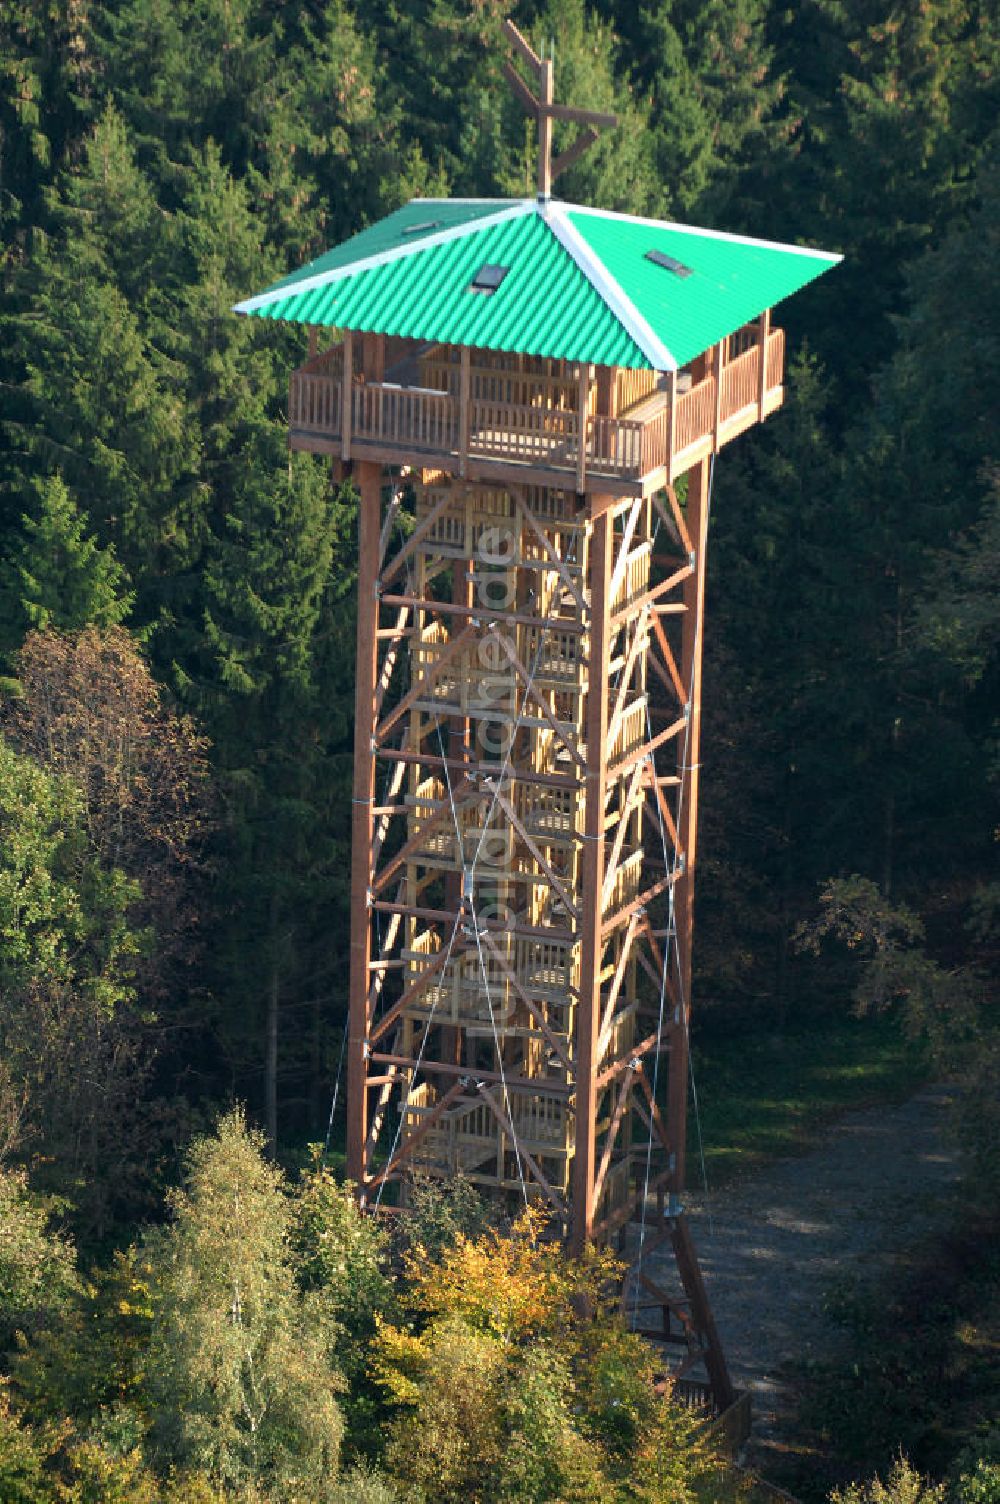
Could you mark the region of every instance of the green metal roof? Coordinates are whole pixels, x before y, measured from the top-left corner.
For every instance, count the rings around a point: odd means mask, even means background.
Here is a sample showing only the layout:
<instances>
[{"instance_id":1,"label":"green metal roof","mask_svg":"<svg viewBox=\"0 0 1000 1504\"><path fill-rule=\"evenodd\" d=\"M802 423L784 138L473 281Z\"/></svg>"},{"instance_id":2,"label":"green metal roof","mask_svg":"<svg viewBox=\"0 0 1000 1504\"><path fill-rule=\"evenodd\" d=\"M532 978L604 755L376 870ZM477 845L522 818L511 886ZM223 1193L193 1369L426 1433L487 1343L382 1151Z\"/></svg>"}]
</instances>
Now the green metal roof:
<instances>
[{"instance_id":1,"label":"green metal roof","mask_svg":"<svg viewBox=\"0 0 1000 1504\"><path fill-rule=\"evenodd\" d=\"M559 203L530 200L416 200L237 307L237 311L265 317L600 364L668 370L682 365L839 262L840 256ZM497 291L485 295L471 290L472 279L485 263L510 268ZM648 251L659 251L682 263L686 276L649 260Z\"/></svg>"}]
</instances>

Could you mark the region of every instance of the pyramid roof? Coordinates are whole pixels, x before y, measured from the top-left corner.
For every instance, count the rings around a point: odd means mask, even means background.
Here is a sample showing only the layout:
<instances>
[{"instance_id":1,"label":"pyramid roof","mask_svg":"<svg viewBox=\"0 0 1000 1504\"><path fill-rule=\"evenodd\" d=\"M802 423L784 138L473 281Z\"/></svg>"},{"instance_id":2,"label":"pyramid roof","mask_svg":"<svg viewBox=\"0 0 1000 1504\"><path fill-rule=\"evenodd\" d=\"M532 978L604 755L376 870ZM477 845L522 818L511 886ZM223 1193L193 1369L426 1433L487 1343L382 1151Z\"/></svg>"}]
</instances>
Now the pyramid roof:
<instances>
[{"instance_id":1,"label":"pyramid roof","mask_svg":"<svg viewBox=\"0 0 1000 1504\"><path fill-rule=\"evenodd\" d=\"M531 198L522 200L416 199L235 308L237 312L261 317L597 364L668 371L676 369L825 272L843 258L829 252L619 214L557 201ZM472 285L484 266L504 269L496 289L481 291Z\"/></svg>"}]
</instances>

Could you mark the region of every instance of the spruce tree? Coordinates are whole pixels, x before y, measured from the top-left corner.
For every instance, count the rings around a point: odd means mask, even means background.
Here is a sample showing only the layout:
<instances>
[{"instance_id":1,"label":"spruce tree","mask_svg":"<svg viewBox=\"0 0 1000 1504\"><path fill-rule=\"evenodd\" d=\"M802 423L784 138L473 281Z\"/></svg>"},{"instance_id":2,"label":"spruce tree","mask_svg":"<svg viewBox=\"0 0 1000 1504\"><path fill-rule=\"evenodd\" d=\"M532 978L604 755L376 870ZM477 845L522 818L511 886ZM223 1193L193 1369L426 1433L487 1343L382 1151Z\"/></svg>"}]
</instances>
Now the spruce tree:
<instances>
[{"instance_id":1,"label":"spruce tree","mask_svg":"<svg viewBox=\"0 0 1000 1504\"><path fill-rule=\"evenodd\" d=\"M117 625L127 617L135 597L124 589L124 573L115 557L112 544L102 550L93 534L88 536L79 509L60 475L55 475L33 485L36 501L34 515L24 515L22 536L16 540L10 557L0 562L0 608L4 643L9 652L19 646L26 629L74 631L90 625L102 627Z\"/></svg>"},{"instance_id":2,"label":"spruce tree","mask_svg":"<svg viewBox=\"0 0 1000 1504\"><path fill-rule=\"evenodd\" d=\"M349 813L347 774L351 685L348 662L340 657L325 674L324 639L335 632L344 652L342 592L353 576L352 493L332 492L322 467L306 456L288 466L267 434L242 455L244 476L222 534L214 541L205 574L206 598L203 653L189 692L199 697L211 732L225 808L226 907L230 914L217 955L226 964L215 985L226 1001L227 1041L242 1069L265 1081L261 1102L272 1142L278 1133L278 1073L288 1065L292 1080L301 1081L301 1061L286 1057L281 1020L289 1009L315 1004L311 1032L342 1016L342 964L329 922L342 886Z\"/></svg>"}]
</instances>

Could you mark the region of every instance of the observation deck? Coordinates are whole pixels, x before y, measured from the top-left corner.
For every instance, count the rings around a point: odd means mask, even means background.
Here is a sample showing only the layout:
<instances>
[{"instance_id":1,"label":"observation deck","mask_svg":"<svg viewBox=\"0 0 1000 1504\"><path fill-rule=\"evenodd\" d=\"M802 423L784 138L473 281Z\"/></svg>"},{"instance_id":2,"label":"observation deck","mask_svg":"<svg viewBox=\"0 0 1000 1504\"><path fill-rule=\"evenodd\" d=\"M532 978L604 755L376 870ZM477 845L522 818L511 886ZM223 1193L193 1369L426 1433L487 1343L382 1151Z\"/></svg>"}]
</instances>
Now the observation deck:
<instances>
[{"instance_id":1,"label":"observation deck","mask_svg":"<svg viewBox=\"0 0 1000 1504\"><path fill-rule=\"evenodd\" d=\"M370 362L359 360L361 339L347 334L343 342L312 358L291 374L289 399L290 444L293 449L391 465L440 468L467 479L558 486L580 492L606 492L621 496L649 496L779 408L784 398L784 332L759 319L741 329L676 373L612 368L392 338L385 339L383 379L372 379Z\"/></svg>"}]
</instances>

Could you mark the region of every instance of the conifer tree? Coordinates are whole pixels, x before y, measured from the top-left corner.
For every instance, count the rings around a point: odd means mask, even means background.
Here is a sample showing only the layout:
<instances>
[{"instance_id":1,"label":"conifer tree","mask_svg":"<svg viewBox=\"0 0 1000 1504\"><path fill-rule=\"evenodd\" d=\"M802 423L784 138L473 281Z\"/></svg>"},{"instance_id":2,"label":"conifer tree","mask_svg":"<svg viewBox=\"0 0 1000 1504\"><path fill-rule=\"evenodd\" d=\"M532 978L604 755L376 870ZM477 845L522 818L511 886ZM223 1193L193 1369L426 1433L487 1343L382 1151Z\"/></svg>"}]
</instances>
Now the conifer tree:
<instances>
[{"instance_id":1,"label":"conifer tree","mask_svg":"<svg viewBox=\"0 0 1000 1504\"><path fill-rule=\"evenodd\" d=\"M341 659L333 679L323 677L322 639L336 630L344 611L337 598L352 578L350 520L354 507L352 492L332 492L324 470L308 457L282 464L271 436L262 432L258 447L245 451L243 479L205 571L206 605L200 676L190 687L202 703L213 738L227 815L224 833L230 910L236 923L225 930L219 954L227 963L217 985L227 1001L228 1042L245 1068L264 1078L263 1104L271 1142L277 1137L280 1019L287 1009L318 997L339 1013L342 965L323 918L342 883L349 811L346 749L350 723L350 682ZM322 1028L322 1010L316 1010L313 1028Z\"/></svg>"},{"instance_id":2,"label":"conifer tree","mask_svg":"<svg viewBox=\"0 0 1000 1504\"><path fill-rule=\"evenodd\" d=\"M109 106L88 139L80 170L64 174L51 205L51 234L39 236L13 280L6 331L13 392L4 426L8 440L3 476L8 494L23 495L24 477L58 468L102 547L111 542L137 593L137 616L147 622L155 606L147 597L147 580L165 566L176 572L189 565L196 435L186 417L181 396L181 368L164 354L145 313L163 278L161 216L150 187L138 167L122 120Z\"/></svg>"},{"instance_id":3,"label":"conifer tree","mask_svg":"<svg viewBox=\"0 0 1000 1504\"><path fill-rule=\"evenodd\" d=\"M4 613L3 634L9 649L18 646L26 628L74 631L89 626L107 627L119 624L129 613L135 596L124 589L124 573L114 556L113 546L101 549L95 537L85 535L85 522L60 475L55 475L33 485L36 500L35 515L24 515L22 537L15 542L11 556L0 563L0 609Z\"/></svg>"}]
</instances>

